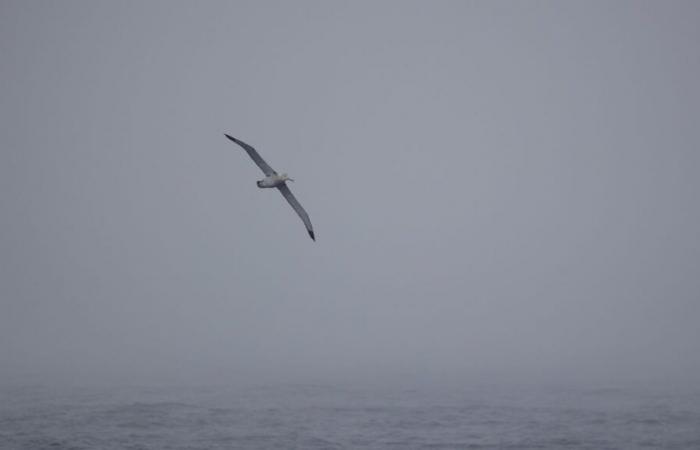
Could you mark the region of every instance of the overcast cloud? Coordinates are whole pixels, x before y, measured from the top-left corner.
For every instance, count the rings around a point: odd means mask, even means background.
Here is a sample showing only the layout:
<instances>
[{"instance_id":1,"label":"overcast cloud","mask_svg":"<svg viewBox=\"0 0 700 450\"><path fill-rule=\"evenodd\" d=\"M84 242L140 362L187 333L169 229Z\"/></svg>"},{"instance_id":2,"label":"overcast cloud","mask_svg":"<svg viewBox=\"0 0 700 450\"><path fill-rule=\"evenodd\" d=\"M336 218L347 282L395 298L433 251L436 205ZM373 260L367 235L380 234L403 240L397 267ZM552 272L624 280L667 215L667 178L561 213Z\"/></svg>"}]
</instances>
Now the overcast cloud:
<instances>
[{"instance_id":1,"label":"overcast cloud","mask_svg":"<svg viewBox=\"0 0 700 450\"><path fill-rule=\"evenodd\" d=\"M391 380L413 382L499 378L617 382L624 380L675 382L700 379L700 181L700 3L679 1L479 2L456 1L304 2L77 2L1 1L0 14L0 382L214 383L276 381ZM275 169L297 179L291 187L312 218L317 238L315 244L279 193L255 187L262 174L242 150L224 138L225 131L255 146Z\"/></svg>"}]
</instances>

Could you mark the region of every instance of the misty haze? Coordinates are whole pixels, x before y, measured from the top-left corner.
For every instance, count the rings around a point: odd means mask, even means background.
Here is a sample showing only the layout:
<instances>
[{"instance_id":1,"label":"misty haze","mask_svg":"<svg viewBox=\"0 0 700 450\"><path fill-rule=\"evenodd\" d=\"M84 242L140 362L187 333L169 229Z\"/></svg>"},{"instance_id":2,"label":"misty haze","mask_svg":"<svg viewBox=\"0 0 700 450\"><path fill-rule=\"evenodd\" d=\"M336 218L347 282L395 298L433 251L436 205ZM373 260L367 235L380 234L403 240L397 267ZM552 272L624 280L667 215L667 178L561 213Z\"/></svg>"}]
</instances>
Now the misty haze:
<instances>
[{"instance_id":1,"label":"misty haze","mask_svg":"<svg viewBox=\"0 0 700 450\"><path fill-rule=\"evenodd\" d=\"M700 3L684 1L356 1L51 2L0 0L0 449L457 448L700 448ZM316 241L278 191L255 186L265 175L224 132L254 146L271 166L295 180L289 187L310 216Z\"/></svg>"}]
</instances>

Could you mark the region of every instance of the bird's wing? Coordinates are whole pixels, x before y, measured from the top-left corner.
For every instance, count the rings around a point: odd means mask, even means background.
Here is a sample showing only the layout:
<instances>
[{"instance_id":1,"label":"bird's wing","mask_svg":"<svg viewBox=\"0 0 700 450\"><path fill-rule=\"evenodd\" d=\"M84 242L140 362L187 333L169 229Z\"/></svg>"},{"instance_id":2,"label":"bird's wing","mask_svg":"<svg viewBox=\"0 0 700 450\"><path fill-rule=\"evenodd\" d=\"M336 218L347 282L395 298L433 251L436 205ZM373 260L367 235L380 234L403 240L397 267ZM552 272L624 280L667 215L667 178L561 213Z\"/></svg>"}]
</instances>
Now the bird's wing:
<instances>
[{"instance_id":1,"label":"bird's wing","mask_svg":"<svg viewBox=\"0 0 700 450\"><path fill-rule=\"evenodd\" d=\"M277 186L280 191L292 207L297 213L305 225L309 235L310 235L311 239L315 241L315 237L311 222L309 216L292 193L286 183L282 183L281 185Z\"/></svg>"},{"instance_id":2,"label":"bird's wing","mask_svg":"<svg viewBox=\"0 0 700 450\"><path fill-rule=\"evenodd\" d=\"M235 138L227 134L225 134L226 137L240 146L244 149L253 160L259 168L263 171L266 176L275 175L276 173L262 158L254 148L246 143Z\"/></svg>"}]
</instances>

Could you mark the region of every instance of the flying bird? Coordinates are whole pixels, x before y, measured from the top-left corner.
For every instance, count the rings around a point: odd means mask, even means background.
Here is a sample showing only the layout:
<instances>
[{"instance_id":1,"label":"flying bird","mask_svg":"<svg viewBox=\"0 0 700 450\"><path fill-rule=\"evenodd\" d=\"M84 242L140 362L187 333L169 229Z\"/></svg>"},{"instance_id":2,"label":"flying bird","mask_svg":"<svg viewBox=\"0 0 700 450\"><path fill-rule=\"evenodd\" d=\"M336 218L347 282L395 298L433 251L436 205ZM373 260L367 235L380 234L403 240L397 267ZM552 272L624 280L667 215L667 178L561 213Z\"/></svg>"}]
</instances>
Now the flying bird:
<instances>
[{"instance_id":1,"label":"flying bird","mask_svg":"<svg viewBox=\"0 0 700 450\"><path fill-rule=\"evenodd\" d=\"M292 193L286 183L288 181L294 182L286 173L279 174L268 165L254 148L246 143L225 133L226 137L240 146L244 149L255 163L264 173L266 177L256 183L259 188L277 188L289 203L299 216L303 222L311 239L315 241L315 237L311 222L307 213Z\"/></svg>"}]
</instances>

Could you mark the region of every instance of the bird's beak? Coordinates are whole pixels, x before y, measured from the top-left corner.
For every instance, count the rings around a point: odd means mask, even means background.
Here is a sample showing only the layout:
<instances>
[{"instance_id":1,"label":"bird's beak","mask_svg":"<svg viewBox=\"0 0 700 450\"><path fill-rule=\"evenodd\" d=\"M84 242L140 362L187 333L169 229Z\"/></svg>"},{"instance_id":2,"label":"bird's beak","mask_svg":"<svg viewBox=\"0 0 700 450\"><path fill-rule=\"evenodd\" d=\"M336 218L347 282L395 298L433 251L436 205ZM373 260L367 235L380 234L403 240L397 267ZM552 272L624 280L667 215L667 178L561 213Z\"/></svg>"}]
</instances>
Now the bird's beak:
<instances>
[{"instance_id":1,"label":"bird's beak","mask_svg":"<svg viewBox=\"0 0 700 450\"><path fill-rule=\"evenodd\" d=\"M295 182L294 181L294 179L288 178L287 181Z\"/></svg>"}]
</instances>

